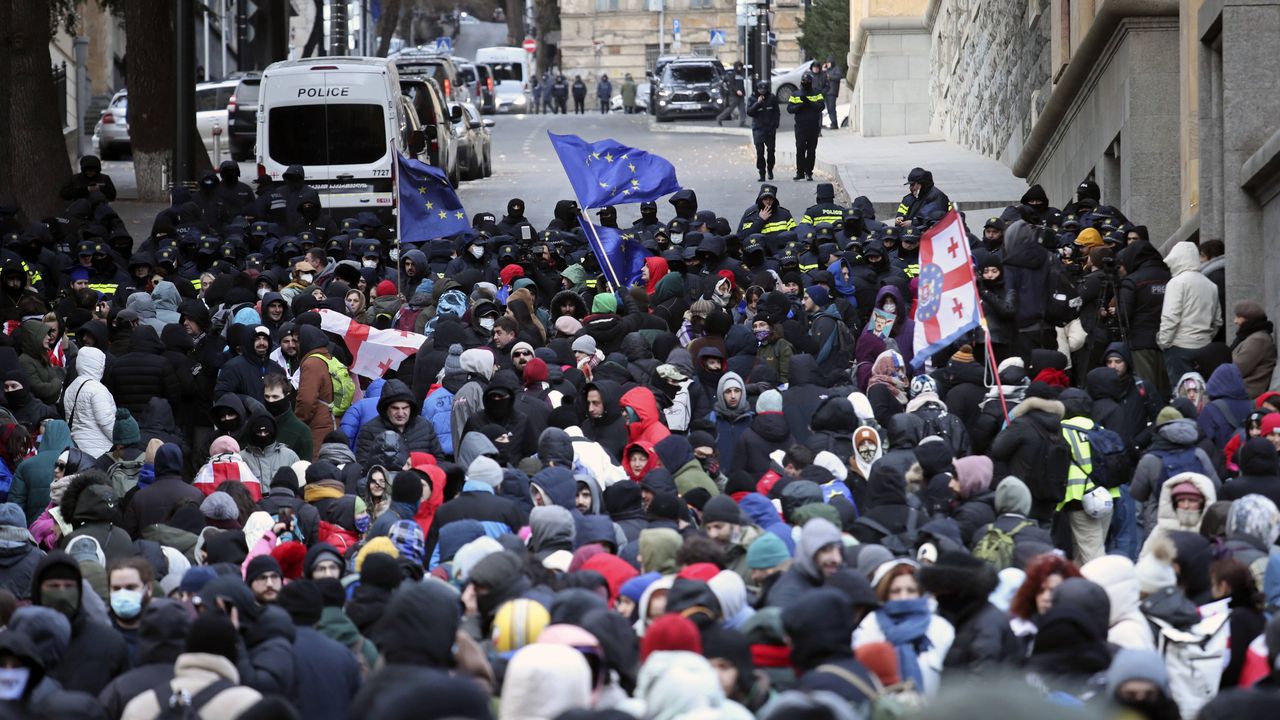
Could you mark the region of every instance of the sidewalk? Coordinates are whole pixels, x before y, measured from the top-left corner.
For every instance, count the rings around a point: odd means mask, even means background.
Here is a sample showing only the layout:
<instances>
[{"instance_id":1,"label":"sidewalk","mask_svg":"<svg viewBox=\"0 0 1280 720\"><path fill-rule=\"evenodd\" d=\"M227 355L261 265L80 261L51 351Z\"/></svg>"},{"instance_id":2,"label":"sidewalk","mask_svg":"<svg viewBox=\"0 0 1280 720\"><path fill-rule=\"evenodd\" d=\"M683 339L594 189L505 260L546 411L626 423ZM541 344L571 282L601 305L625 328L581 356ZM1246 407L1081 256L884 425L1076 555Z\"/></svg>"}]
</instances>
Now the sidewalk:
<instances>
[{"instance_id":1,"label":"sidewalk","mask_svg":"<svg viewBox=\"0 0 1280 720\"><path fill-rule=\"evenodd\" d=\"M815 169L837 179L849 197L867 196L875 206L877 219L891 218L907 189L904 184L911 167L922 167L932 172L936 183L965 214L981 219L1017 202L1027 188L1025 181L1014 176L1009 168L999 162L938 138L927 136L903 136L866 138L847 129L837 130L824 129L818 145ZM751 130L737 127L717 127L713 124L668 123L660 125L653 123L653 132L726 134L740 136L750 144ZM794 172L795 152L791 133L780 130L777 137L777 178L790 178Z\"/></svg>"}]
</instances>

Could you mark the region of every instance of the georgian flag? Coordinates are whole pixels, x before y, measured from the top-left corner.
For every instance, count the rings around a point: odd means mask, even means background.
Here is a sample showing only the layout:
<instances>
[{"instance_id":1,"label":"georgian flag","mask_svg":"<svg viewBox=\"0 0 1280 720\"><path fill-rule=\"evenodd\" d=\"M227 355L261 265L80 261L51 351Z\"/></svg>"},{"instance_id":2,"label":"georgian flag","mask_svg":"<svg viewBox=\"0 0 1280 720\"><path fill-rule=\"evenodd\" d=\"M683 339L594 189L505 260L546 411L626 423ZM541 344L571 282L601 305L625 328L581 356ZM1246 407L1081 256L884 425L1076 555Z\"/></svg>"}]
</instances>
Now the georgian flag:
<instances>
[{"instance_id":1,"label":"georgian flag","mask_svg":"<svg viewBox=\"0 0 1280 720\"><path fill-rule=\"evenodd\" d=\"M353 357L351 371L364 377L374 379L382 377L388 369L397 369L405 358L416 353L427 339L424 335L400 330L380 329L356 322L346 315L327 309L320 309L321 327L326 332L341 336Z\"/></svg>"},{"instance_id":2,"label":"georgian flag","mask_svg":"<svg viewBox=\"0 0 1280 720\"><path fill-rule=\"evenodd\" d=\"M980 308L967 234L959 214L954 209L924 234L921 240L919 256L920 269L915 317L914 354L912 363L918 370L931 355L948 346L980 324Z\"/></svg>"}]
</instances>

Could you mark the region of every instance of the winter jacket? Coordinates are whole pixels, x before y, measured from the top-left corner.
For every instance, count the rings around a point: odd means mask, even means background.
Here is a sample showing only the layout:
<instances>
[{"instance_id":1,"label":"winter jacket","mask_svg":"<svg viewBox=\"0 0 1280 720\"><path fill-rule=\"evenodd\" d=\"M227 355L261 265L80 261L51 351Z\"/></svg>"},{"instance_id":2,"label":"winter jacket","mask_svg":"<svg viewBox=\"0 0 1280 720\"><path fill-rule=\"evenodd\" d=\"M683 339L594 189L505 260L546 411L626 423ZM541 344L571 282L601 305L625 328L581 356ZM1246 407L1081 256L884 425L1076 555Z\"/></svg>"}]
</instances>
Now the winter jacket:
<instances>
[{"instance_id":1,"label":"winter jacket","mask_svg":"<svg viewBox=\"0 0 1280 720\"><path fill-rule=\"evenodd\" d=\"M318 541L318 535L320 518L316 508L296 496L292 490L286 487L273 487L258 503L258 508L278 519L281 510L287 507L293 511L294 519L294 534L301 537L302 541L309 546L314 546Z\"/></svg>"},{"instance_id":2,"label":"winter jacket","mask_svg":"<svg viewBox=\"0 0 1280 720\"><path fill-rule=\"evenodd\" d=\"M1092 369L1086 376L1085 388L1093 402L1090 415L1096 423L1119 434L1129 445L1142 444L1148 422L1152 419L1147 395L1152 391L1130 372L1122 376L1106 366ZM1120 343L1114 343L1109 348L1115 348Z\"/></svg>"},{"instance_id":3,"label":"winter jacket","mask_svg":"<svg viewBox=\"0 0 1280 720\"><path fill-rule=\"evenodd\" d=\"M323 443L324 436L336 428L331 407L333 400L333 383L327 363L323 358L331 357L326 337L320 329L310 326L302 326L299 331L299 352L303 357L301 364L300 377L295 414L311 431L314 449L318 449Z\"/></svg>"},{"instance_id":4,"label":"winter jacket","mask_svg":"<svg viewBox=\"0 0 1280 720\"><path fill-rule=\"evenodd\" d=\"M350 716L350 705L361 685L359 664L351 650L311 627L299 625L292 645L297 672L298 694L294 706L301 717L331 720L344 720Z\"/></svg>"},{"instance_id":5,"label":"winter jacket","mask_svg":"<svg viewBox=\"0 0 1280 720\"><path fill-rule=\"evenodd\" d=\"M15 343L19 348L18 362L27 377L28 389L43 402L49 404L55 403L62 389L65 373L63 368L51 364L48 351L44 346L44 341L51 330L41 319L24 320L15 334Z\"/></svg>"},{"instance_id":6,"label":"winter jacket","mask_svg":"<svg viewBox=\"0 0 1280 720\"><path fill-rule=\"evenodd\" d=\"M133 494L124 511L122 526L132 537L140 537L143 529L151 525L166 522L175 507L183 503L201 503L205 495L185 479L182 454L175 445L167 444L160 447L155 456L155 481Z\"/></svg>"},{"instance_id":7,"label":"winter jacket","mask_svg":"<svg viewBox=\"0 0 1280 720\"><path fill-rule=\"evenodd\" d=\"M49 489L53 479L54 467L61 453L71 446L70 428L64 420L51 420L46 423L37 454L22 461L14 471L14 478L7 501L22 507L27 519L26 525L30 525L50 503Z\"/></svg>"},{"instance_id":8,"label":"winter jacket","mask_svg":"<svg viewBox=\"0 0 1280 720\"><path fill-rule=\"evenodd\" d=\"M1204 498L1203 508L1207 508L1217 501L1217 493L1213 483L1209 478L1199 473L1185 472L1169 478L1160 489L1156 524L1144 543L1140 552L1140 557L1149 554L1159 538L1166 537L1178 532L1198 533L1203 512L1195 518L1194 523L1186 524L1179 517L1176 511L1172 495L1174 487L1185 482L1193 484Z\"/></svg>"},{"instance_id":9,"label":"winter jacket","mask_svg":"<svg viewBox=\"0 0 1280 720\"><path fill-rule=\"evenodd\" d=\"M65 405L71 430L71 437L76 447L96 458L108 452L112 447L117 407L114 398L102 381L105 368L105 355L96 347L81 348L77 358L77 377L72 380L65 393Z\"/></svg>"},{"instance_id":10,"label":"winter jacket","mask_svg":"<svg viewBox=\"0 0 1280 720\"><path fill-rule=\"evenodd\" d=\"M226 657L207 653L182 653L174 664L174 676L170 683L171 689L185 691L193 697L210 684L222 680L230 682L233 686L219 692L194 715L202 720L238 717L261 700L263 696L258 691L240 684L240 677L235 665ZM155 691L149 691L135 697L125 708L121 720L152 720L160 716L160 705Z\"/></svg>"},{"instance_id":11,"label":"winter jacket","mask_svg":"<svg viewBox=\"0 0 1280 720\"><path fill-rule=\"evenodd\" d=\"M929 614L929 620L923 633L910 641L917 650L917 660L924 682L919 690L927 696L934 696L939 691L944 661L954 641L955 629L945 619L926 609ZM887 604L878 610L867 614L853 635L853 645L855 649L871 643L889 641L880 618L885 617L887 622L892 622L891 618L898 605ZM891 634L895 646L900 644L896 634Z\"/></svg>"},{"instance_id":12,"label":"winter jacket","mask_svg":"<svg viewBox=\"0 0 1280 720\"><path fill-rule=\"evenodd\" d=\"M623 460L623 451L629 440L628 430L622 415L620 402L623 395L621 385L611 380L599 380L582 386L581 403L585 408L586 398L590 390L596 390L601 394L603 401L603 416L596 418L586 415L580 424L585 437L600 444L614 458Z\"/></svg>"},{"instance_id":13,"label":"winter jacket","mask_svg":"<svg viewBox=\"0 0 1280 720\"><path fill-rule=\"evenodd\" d=\"M1170 272L1157 250L1148 241L1138 241L1127 246L1117 254L1116 259L1126 272L1117 292L1117 308L1128 328L1128 345L1133 350L1158 349L1157 335L1162 323L1163 304L1167 285L1171 277Z\"/></svg>"},{"instance_id":14,"label":"winter jacket","mask_svg":"<svg viewBox=\"0 0 1280 720\"><path fill-rule=\"evenodd\" d=\"M110 718L120 718L129 701L174 678L174 663L184 648L190 622L185 606L175 601L151 602L143 611L142 622L149 627L146 633L139 632L136 662L134 668L114 679L103 689L98 698Z\"/></svg>"},{"instance_id":15,"label":"winter jacket","mask_svg":"<svg viewBox=\"0 0 1280 720\"><path fill-rule=\"evenodd\" d=\"M262 399L265 376L271 373L287 376L285 369L267 357L259 358L254 348L256 335L251 327L244 326L240 331L241 346L237 355L226 362L219 371L214 390L214 397L220 397L229 392L245 395L257 399Z\"/></svg>"},{"instance_id":16,"label":"winter jacket","mask_svg":"<svg viewBox=\"0 0 1280 720\"><path fill-rule=\"evenodd\" d=\"M1218 303L1217 289L1213 282L1199 272L1199 250L1193 242L1184 241L1175 244L1166 257L1165 262L1172 276L1166 285L1157 343L1162 349L1171 347L1198 349L1210 343L1222 323L1222 313Z\"/></svg>"},{"instance_id":17,"label":"winter jacket","mask_svg":"<svg viewBox=\"0 0 1280 720\"><path fill-rule=\"evenodd\" d=\"M1024 652L1010 629L1006 615L991 604L986 598L997 585L995 569L974 559L974 564L939 563L921 570L921 586L938 599L938 613L955 627L955 638L944 661L944 675L989 675L1001 667L1017 663Z\"/></svg>"},{"instance_id":18,"label":"winter jacket","mask_svg":"<svg viewBox=\"0 0 1280 720\"><path fill-rule=\"evenodd\" d=\"M173 365L167 361L163 355L165 348L156 331L148 325L141 324L133 329L130 338L130 351L116 358L104 383L111 392L118 407L127 408L137 420L144 415L152 398L163 398L174 408L181 407L182 393Z\"/></svg>"},{"instance_id":19,"label":"winter jacket","mask_svg":"<svg viewBox=\"0 0 1280 720\"><path fill-rule=\"evenodd\" d=\"M410 452L426 452L438 458L443 454L432 424L420 416L420 405L413 397L407 385L400 380L390 380L383 388L378 401L378 417L368 423L361 429L357 439L356 460L363 468L376 464L398 468L403 466ZM391 424L387 414L390 405L401 401L410 403L410 416L407 424L401 429L397 429Z\"/></svg>"},{"instance_id":20,"label":"winter jacket","mask_svg":"<svg viewBox=\"0 0 1280 720\"><path fill-rule=\"evenodd\" d=\"M1234 433L1241 428L1253 408L1240 371L1234 364L1224 364L1215 369L1206 384L1206 391L1209 401L1197 417L1197 422L1206 435L1219 450L1223 449Z\"/></svg>"},{"instance_id":21,"label":"winter jacket","mask_svg":"<svg viewBox=\"0 0 1280 720\"><path fill-rule=\"evenodd\" d=\"M748 427L741 435L733 456L733 464L730 468L730 474L741 470L745 471L754 478L758 478L770 469L771 461L770 454L777 450L789 450L792 444L784 414L780 412L765 412L756 414Z\"/></svg>"},{"instance_id":22,"label":"winter jacket","mask_svg":"<svg viewBox=\"0 0 1280 720\"><path fill-rule=\"evenodd\" d=\"M792 564L767 591L760 603L760 607L786 607L806 594L822 585L825 579L823 572L814 562L814 557L819 550L828 545L841 542L840 530L828 521L821 519L812 519L801 529Z\"/></svg>"},{"instance_id":23,"label":"winter jacket","mask_svg":"<svg viewBox=\"0 0 1280 720\"><path fill-rule=\"evenodd\" d=\"M1277 362L1277 350L1272 324L1268 321L1262 321L1255 324L1249 322L1239 329L1231 351L1232 355L1232 363L1240 369L1249 396L1254 399L1266 392L1271 386L1271 378Z\"/></svg>"},{"instance_id":24,"label":"winter jacket","mask_svg":"<svg viewBox=\"0 0 1280 720\"><path fill-rule=\"evenodd\" d=\"M247 443L242 447L240 455L243 462L251 470L253 474L263 482L269 484L277 471L282 468L291 466L300 459L296 453L287 446L277 441L273 441L262 447Z\"/></svg>"},{"instance_id":25,"label":"winter jacket","mask_svg":"<svg viewBox=\"0 0 1280 720\"><path fill-rule=\"evenodd\" d=\"M1225 483L1219 493L1219 500L1234 501L1250 494L1261 495L1280 505L1280 465L1273 447L1266 447L1262 442L1271 443L1264 438L1255 438L1246 442L1236 456L1240 470L1239 476Z\"/></svg>"},{"instance_id":26,"label":"winter jacket","mask_svg":"<svg viewBox=\"0 0 1280 720\"><path fill-rule=\"evenodd\" d=\"M1194 420L1181 419L1165 423L1156 428L1151 445L1136 465L1130 485L1130 494L1139 504L1139 515L1142 521L1142 527L1148 529L1155 527L1159 499L1163 485L1176 471L1170 473L1170 468L1176 469L1185 465L1184 470L1193 470L1209 477L1217 486L1218 480L1212 461L1204 451L1197 447L1199 432Z\"/></svg>"},{"instance_id":27,"label":"winter jacket","mask_svg":"<svg viewBox=\"0 0 1280 720\"><path fill-rule=\"evenodd\" d=\"M1005 230L1003 247L1004 251L1003 274L1005 288L1013 290L1018 300L1018 309L1015 322L1018 331L1039 330L1043 325L1046 306L1046 291L1050 270L1050 263L1057 261L1039 242L1037 228L1020 220L1013 223Z\"/></svg>"},{"instance_id":28,"label":"winter jacket","mask_svg":"<svg viewBox=\"0 0 1280 720\"><path fill-rule=\"evenodd\" d=\"M109 625L91 612L82 598L71 624L71 640L57 666L48 675L60 683L65 690L86 692L95 696L114 678L126 671L129 666L128 654L124 638ZM30 594L32 605L42 605L41 585L48 572L56 566L65 577L68 573L84 588L79 564L65 552L51 552L40 561L33 576Z\"/></svg>"},{"instance_id":29,"label":"winter jacket","mask_svg":"<svg viewBox=\"0 0 1280 720\"><path fill-rule=\"evenodd\" d=\"M1061 402L1032 397L1026 399L1010 412L1010 424L994 439L988 453L995 464L994 478L1013 475L1023 480L1031 490L1033 498L1041 502L1059 502L1062 488L1050 488L1045 462L1051 437L1061 437L1061 421L1066 410Z\"/></svg>"},{"instance_id":30,"label":"winter jacket","mask_svg":"<svg viewBox=\"0 0 1280 720\"><path fill-rule=\"evenodd\" d=\"M1140 610L1139 581L1131 560L1122 556L1108 555L1089 561L1080 569L1083 577L1099 585L1106 591L1110 604L1109 629L1107 637L1108 642L1119 647L1143 650L1156 650L1151 625Z\"/></svg>"},{"instance_id":31,"label":"winter jacket","mask_svg":"<svg viewBox=\"0 0 1280 720\"><path fill-rule=\"evenodd\" d=\"M792 356L790 367L790 381L785 395L784 412L791 437L798 443L805 443L811 434L810 425L819 406L830 392L830 388L824 387L821 383L822 371L814 357L806 353Z\"/></svg>"},{"instance_id":32,"label":"winter jacket","mask_svg":"<svg viewBox=\"0 0 1280 720\"><path fill-rule=\"evenodd\" d=\"M25 517L13 504L0 504L0 587L10 592L20 601L28 599L30 595L32 579L41 560L45 557L45 553L36 547L25 527Z\"/></svg>"},{"instance_id":33,"label":"winter jacket","mask_svg":"<svg viewBox=\"0 0 1280 720\"><path fill-rule=\"evenodd\" d=\"M621 408L630 408L637 419L627 426L630 443L643 440L651 443L656 447L658 443L670 435L670 431L662 423L655 397L649 388L637 387L623 394L619 402Z\"/></svg>"}]
</instances>

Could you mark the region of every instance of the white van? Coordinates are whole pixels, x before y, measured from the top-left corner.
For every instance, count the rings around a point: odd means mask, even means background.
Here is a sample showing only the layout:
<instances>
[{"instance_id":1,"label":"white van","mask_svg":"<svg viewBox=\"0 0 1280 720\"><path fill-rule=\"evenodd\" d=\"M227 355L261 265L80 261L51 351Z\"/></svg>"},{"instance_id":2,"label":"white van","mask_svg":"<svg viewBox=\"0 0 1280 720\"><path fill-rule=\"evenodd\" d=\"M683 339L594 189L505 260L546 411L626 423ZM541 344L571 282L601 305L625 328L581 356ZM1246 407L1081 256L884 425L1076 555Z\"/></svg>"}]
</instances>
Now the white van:
<instances>
[{"instance_id":1,"label":"white van","mask_svg":"<svg viewBox=\"0 0 1280 720\"><path fill-rule=\"evenodd\" d=\"M493 71L495 102L497 112L510 112L521 113L526 112L529 106L531 85L536 69L532 54L519 47L490 47L477 49L474 62L488 65Z\"/></svg>"},{"instance_id":2,"label":"white van","mask_svg":"<svg viewBox=\"0 0 1280 720\"><path fill-rule=\"evenodd\" d=\"M335 219L373 210L387 223L392 219L394 149L416 158L425 149L425 137L413 107L401 93L399 77L394 63L384 58L327 57L273 63L262 74L257 122L257 160L259 173L279 182L289 165L303 165L306 183L318 191L322 204Z\"/></svg>"}]
</instances>

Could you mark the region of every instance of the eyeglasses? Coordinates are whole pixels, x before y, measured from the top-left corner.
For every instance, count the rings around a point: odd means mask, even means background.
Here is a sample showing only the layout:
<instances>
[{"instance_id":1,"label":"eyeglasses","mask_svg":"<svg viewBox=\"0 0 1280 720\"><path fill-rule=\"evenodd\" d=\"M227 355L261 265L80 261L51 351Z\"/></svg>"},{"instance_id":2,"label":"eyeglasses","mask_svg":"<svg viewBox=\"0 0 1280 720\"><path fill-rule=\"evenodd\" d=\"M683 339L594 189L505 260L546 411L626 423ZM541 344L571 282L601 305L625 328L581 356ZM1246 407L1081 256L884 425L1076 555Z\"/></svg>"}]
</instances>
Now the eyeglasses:
<instances>
[{"instance_id":1,"label":"eyeglasses","mask_svg":"<svg viewBox=\"0 0 1280 720\"><path fill-rule=\"evenodd\" d=\"M55 462L54 470L65 470L66 466L66 463L62 461Z\"/></svg>"}]
</instances>

